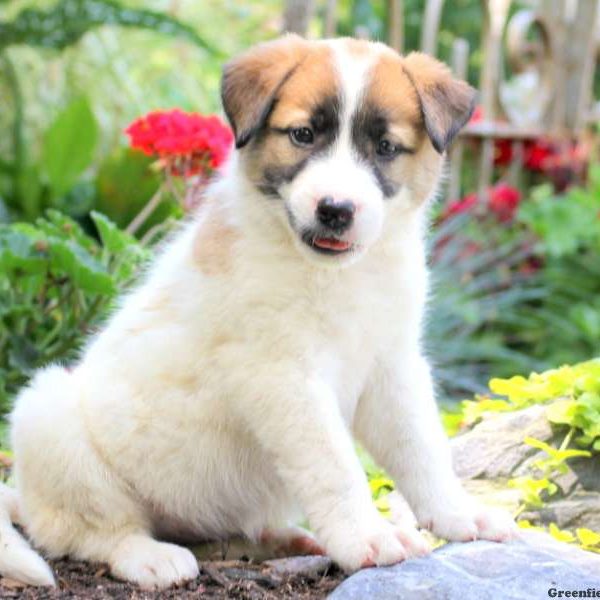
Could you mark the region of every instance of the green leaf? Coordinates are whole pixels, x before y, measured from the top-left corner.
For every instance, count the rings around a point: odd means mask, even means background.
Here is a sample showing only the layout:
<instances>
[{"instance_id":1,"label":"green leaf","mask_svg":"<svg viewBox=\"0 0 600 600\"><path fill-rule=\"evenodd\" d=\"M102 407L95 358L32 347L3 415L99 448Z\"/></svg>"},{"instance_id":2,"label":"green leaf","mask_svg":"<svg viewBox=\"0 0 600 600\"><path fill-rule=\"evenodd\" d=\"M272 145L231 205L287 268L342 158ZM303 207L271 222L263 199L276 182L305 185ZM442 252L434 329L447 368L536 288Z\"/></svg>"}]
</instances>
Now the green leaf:
<instances>
[{"instance_id":1,"label":"green leaf","mask_svg":"<svg viewBox=\"0 0 600 600\"><path fill-rule=\"evenodd\" d=\"M600 546L600 533L599 533L587 528L579 528L575 530L578 539L583 546Z\"/></svg>"},{"instance_id":2,"label":"green leaf","mask_svg":"<svg viewBox=\"0 0 600 600\"><path fill-rule=\"evenodd\" d=\"M575 536L567 530L562 530L554 523L549 523L549 532L551 536L559 541L564 542L570 543L575 541Z\"/></svg>"},{"instance_id":3,"label":"green leaf","mask_svg":"<svg viewBox=\"0 0 600 600\"><path fill-rule=\"evenodd\" d=\"M112 253L119 253L133 244L137 244L137 240L132 236L119 228L104 215L96 211L92 211L91 216L98 230L103 246Z\"/></svg>"},{"instance_id":4,"label":"green leaf","mask_svg":"<svg viewBox=\"0 0 600 600\"><path fill-rule=\"evenodd\" d=\"M20 270L30 274L43 272L47 269L48 261L47 257L45 253L46 244L23 231L10 226L0 226L0 275L4 274L6 275L11 271Z\"/></svg>"},{"instance_id":5,"label":"green leaf","mask_svg":"<svg viewBox=\"0 0 600 600\"><path fill-rule=\"evenodd\" d=\"M116 290L113 282L105 267L83 248L72 240L65 241L56 239L51 242L51 262L53 271L58 275L67 275L73 282L82 291L112 295Z\"/></svg>"},{"instance_id":6,"label":"green leaf","mask_svg":"<svg viewBox=\"0 0 600 600\"><path fill-rule=\"evenodd\" d=\"M45 134L42 149L42 162L54 197L59 198L63 195L72 187L83 172L91 163L97 143L98 133L97 123L88 101L85 97L80 97L68 104L56 118Z\"/></svg>"},{"instance_id":7,"label":"green leaf","mask_svg":"<svg viewBox=\"0 0 600 600\"><path fill-rule=\"evenodd\" d=\"M13 44L25 44L58 49L62 49L75 43L89 30L102 25L115 25L126 27L143 28L186 39L213 54L218 54L214 48L198 35L194 29L167 15L150 10L130 8L111 0L63 0L48 10L41 10L28 8L19 13L12 22L0 22L0 50Z\"/></svg>"},{"instance_id":8,"label":"green leaf","mask_svg":"<svg viewBox=\"0 0 600 600\"><path fill-rule=\"evenodd\" d=\"M576 404L574 400L558 400L550 405L546 410L546 417L550 422L558 424L571 424L576 408Z\"/></svg>"},{"instance_id":9,"label":"green leaf","mask_svg":"<svg viewBox=\"0 0 600 600\"><path fill-rule=\"evenodd\" d=\"M42 183L40 180L39 166L28 164L22 166L19 171L15 182L24 216L30 219L34 218L40 213L42 205Z\"/></svg>"}]
</instances>

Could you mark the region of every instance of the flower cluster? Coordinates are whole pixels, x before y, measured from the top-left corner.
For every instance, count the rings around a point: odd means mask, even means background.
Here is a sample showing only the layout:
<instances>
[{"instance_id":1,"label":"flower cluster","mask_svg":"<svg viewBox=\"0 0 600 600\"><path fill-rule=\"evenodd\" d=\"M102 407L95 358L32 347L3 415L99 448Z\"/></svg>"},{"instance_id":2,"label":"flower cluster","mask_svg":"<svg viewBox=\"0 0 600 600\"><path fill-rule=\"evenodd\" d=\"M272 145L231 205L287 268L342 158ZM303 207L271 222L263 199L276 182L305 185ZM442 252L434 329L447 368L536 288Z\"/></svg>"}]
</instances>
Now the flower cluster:
<instances>
[{"instance_id":1,"label":"flower cluster","mask_svg":"<svg viewBox=\"0 0 600 600\"><path fill-rule=\"evenodd\" d=\"M505 183L501 182L489 189L487 196L487 203L486 207L491 214L495 216L498 221L502 223L506 223L512 221L518 209L521 199L521 194L519 190ZM443 218L447 218L451 216L474 211L480 205L477 193L473 193L468 195L461 199L450 203L444 212Z\"/></svg>"},{"instance_id":2,"label":"flower cluster","mask_svg":"<svg viewBox=\"0 0 600 600\"><path fill-rule=\"evenodd\" d=\"M150 156L157 156L160 166L168 170L171 174L186 177L197 175L208 176L226 160L232 147L233 135L230 129L216 116L205 116L195 113L187 113L177 109L166 111L155 111L139 118L129 125L126 132L130 139L131 147L139 150Z\"/></svg>"},{"instance_id":3,"label":"flower cluster","mask_svg":"<svg viewBox=\"0 0 600 600\"><path fill-rule=\"evenodd\" d=\"M547 138L527 139L523 143L523 166L528 170L534 173L543 173L553 181L556 189L560 191L567 187L577 175L583 172L588 161L589 149L585 143ZM494 165L500 167L509 165L516 157L512 139L497 139L494 145ZM482 108L477 106L471 118L470 123L477 123L485 120Z\"/></svg>"}]
</instances>

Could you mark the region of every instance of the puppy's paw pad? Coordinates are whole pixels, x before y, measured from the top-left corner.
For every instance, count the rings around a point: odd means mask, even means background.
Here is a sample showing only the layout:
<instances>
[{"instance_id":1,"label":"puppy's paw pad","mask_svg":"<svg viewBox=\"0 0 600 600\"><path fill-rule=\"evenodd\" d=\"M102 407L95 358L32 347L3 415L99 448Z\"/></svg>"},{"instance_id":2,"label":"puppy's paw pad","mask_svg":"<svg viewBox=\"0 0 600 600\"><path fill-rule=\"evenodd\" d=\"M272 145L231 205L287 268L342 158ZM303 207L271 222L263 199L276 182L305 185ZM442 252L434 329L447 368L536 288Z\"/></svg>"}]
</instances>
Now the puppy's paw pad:
<instances>
[{"instance_id":1,"label":"puppy's paw pad","mask_svg":"<svg viewBox=\"0 0 600 600\"><path fill-rule=\"evenodd\" d=\"M321 546L310 532L298 527L291 527L282 529L266 529L262 531L259 537L259 542L264 545L272 549L273 553L277 556L316 555L322 555L326 554L325 549Z\"/></svg>"},{"instance_id":2,"label":"puppy's paw pad","mask_svg":"<svg viewBox=\"0 0 600 600\"><path fill-rule=\"evenodd\" d=\"M507 513L499 509L483 508L475 515L475 521L478 531L477 537L480 539L501 542L509 541L516 538L518 534L518 529L512 517Z\"/></svg>"},{"instance_id":3,"label":"puppy's paw pad","mask_svg":"<svg viewBox=\"0 0 600 600\"><path fill-rule=\"evenodd\" d=\"M111 571L115 577L136 583L145 589L163 589L173 585L194 579L199 575L199 569L197 560L189 550L173 544L164 543L149 539L142 542L138 539L133 543L120 545L111 562Z\"/></svg>"},{"instance_id":4,"label":"puppy's paw pad","mask_svg":"<svg viewBox=\"0 0 600 600\"><path fill-rule=\"evenodd\" d=\"M396 564L425 550L424 545L405 529L396 527L378 517L379 521L370 528L365 528L362 532L349 536L346 530L333 538L326 544L329 554L345 571L352 572L363 568ZM416 536L421 535L415 531ZM407 542L407 548L403 543Z\"/></svg>"},{"instance_id":5,"label":"puppy's paw pad","mask_svg":"<svg viewBox=\"0 0 600 600\"><path fill-rule=\"evenodd\" d=\"M422 557L431 553L432 549L430 544L416 528L412 527L401 527L395 526L395 532L396 536L406 550L408 558Z\"/></svg>"},{"instance_id":6,"label":"puppy's paw pad","mask_svg":"<svg viewBox=\"0 0 600 600\"><path fill-rule=\"evenodd\" d=\"M449 512L440 512L427 519L428 527L435 535L447 540L465 542L481 539L493 541L508 541L517 535L517 529L510 515L499 509L476 506L471 506L462 510L456 510Z\"/></svg>"},{"instance_id":7,"label":"puppy's paw pad","mask_svg":"<svg viewBox=\"0 0 600 600\"><path fill-rule=\"evenodd\" d=\"M436 536L449 541L456 541L465 542L477 539L478 533L478 528L473 516L469 513L453 512L439 513L434 516L427 519L423 522L423 526L433 532Z\"/></svg>"}]
</instances>

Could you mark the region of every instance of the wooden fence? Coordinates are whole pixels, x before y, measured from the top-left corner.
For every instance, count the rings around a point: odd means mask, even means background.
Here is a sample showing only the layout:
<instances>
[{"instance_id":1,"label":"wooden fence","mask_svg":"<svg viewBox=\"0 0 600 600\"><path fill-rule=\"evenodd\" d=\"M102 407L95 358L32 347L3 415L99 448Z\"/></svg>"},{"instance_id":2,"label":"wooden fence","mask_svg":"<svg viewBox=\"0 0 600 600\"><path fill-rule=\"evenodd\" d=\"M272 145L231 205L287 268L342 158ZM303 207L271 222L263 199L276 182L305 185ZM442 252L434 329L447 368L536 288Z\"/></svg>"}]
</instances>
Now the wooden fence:
<instances>
[{"instance_id":1,"label":"wooden fence","mask_svg":"<svg viewBox=\"0 0 600 600\"><path fill-rule=\"evenodd\" d=\"M478 85L483 119L467 126L450 152L450 176L446 194L450 199L459 197L461 190L461 167L465 144L477 144L479 149L478 190L480 197L485 197L493 179L495 143L499 139L510 140L513 159L508 175L511 180L518 179L522 165L524 141L545 137L561 140L570 140L580 137L591 124L600 121L600 102L593 100L593 83L600 47L600 0L534 0L515 2L508 0L482 0L481 44L483 59ZM336 33L338 0L287 0L284 16L284 30L305 34L311 17L319 7L323 15L322 37L334 37ZM435 56L444 0L427 0L423 16L420 45L422 51ZM387 0L387 43L400 52L413 49L404 47L404 0ZM455 39L452 50L451 67L458 76L466 78L470 49L466 39ZM529 90L528 105L511 96L511 82L521 82L521 89ZM366 37L365 30L356 28L355 37Z\"/></svg>"}]
</instances>

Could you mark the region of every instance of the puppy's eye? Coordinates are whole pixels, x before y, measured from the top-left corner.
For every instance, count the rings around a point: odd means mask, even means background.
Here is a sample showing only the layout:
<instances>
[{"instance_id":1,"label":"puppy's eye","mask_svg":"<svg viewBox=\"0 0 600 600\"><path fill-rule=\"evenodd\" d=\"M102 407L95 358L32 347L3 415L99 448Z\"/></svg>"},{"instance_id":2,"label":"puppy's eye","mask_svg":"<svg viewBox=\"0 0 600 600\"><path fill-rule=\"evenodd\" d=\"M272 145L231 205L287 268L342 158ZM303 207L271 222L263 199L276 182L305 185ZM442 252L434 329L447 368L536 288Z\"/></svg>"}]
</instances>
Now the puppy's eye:
<instances>
[{"instance_id":1,"label":"puppy's eye","mask_svg":"<svg viewBox=\"0 0 600 600\"><path fill-rule=\"evenodd\" d=\"M312 145L314 141L314 135L311 129L307 127L302 127L300 128L294 128L289 131L289 135L292 142L296 145L302 147L306 147Z\"/></svg>"},{"instance_id":2,"label":"puppy's eye","mask_svg":"<svg viewBox=\"0 0 600 600\"><path fill-rule=\"evenodd\" d=\"M378 143L376 149L376 154L383 158L392 158L403 152L405 150L402 145L394 144L387 139L383 138Z\"/></svg>"}]
</instances>

